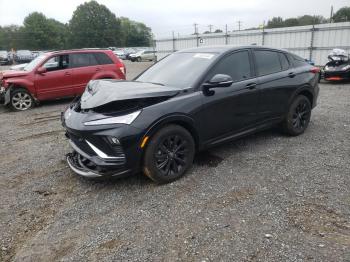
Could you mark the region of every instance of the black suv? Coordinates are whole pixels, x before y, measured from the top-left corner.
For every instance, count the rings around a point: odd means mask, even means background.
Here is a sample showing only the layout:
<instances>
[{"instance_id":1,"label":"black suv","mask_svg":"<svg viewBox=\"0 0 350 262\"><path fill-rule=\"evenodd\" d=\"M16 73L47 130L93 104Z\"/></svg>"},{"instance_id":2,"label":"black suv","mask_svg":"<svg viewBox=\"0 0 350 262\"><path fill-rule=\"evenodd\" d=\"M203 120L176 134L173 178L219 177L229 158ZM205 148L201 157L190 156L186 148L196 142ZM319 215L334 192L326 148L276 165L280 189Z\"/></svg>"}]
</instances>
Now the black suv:
<instances>
[{"instance_id":1,"label":"black suv","mask_svg":"<svg viewBox=\"0 0 350 262\"><path fill-rule=\"evenodd\" d=\"M221 46L189 49L177 52L166 57L142 73L133 81L99 80L90 82L81 98L72 104L62 115L62 121L71 145L74 151L67 155L68 164L75 173L88 177L121 176L142 171L153 180L159 183L170 182L180 177L191 167L195 153L206 148L262 130L278 123L286 133L293 136L302 134L308 126L312 108L316 106L316 100L319 92L318 83L319 69L312 66L303 59L286 51L255 46L239 47Z\"/></svg>"}]
</instances>

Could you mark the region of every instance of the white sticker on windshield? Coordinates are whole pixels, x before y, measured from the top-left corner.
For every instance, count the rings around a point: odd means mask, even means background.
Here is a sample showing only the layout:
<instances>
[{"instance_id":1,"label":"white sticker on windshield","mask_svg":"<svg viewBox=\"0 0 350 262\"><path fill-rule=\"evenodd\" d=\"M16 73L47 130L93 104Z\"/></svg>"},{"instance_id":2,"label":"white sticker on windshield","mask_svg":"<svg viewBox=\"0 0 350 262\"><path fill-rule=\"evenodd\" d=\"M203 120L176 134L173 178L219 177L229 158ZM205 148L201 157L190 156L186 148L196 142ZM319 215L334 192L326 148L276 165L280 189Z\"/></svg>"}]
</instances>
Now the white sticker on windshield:
<instances>
[{"instance_id":1,"label":"white sticker on windshield","mask_svg":"<svg viewBox=\"0 0 350 262\"><path fill-rule=\"evenodd\" d=\"M211 59L214 55L215 54L201 53L197 53L192 57L198 58Z\"/></svg>"}]
</instances>

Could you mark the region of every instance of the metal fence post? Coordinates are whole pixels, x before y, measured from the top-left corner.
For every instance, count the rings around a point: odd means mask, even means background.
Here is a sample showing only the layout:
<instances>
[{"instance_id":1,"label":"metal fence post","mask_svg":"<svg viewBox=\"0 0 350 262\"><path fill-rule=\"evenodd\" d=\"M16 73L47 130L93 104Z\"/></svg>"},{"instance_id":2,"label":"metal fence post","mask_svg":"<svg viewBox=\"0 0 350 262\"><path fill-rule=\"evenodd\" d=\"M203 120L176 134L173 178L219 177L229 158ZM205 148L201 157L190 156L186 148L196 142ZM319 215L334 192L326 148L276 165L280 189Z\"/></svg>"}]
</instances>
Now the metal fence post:
<instances>
[{"instance_id":1,"label":"metal fence post","mask_svg":"<svg viewBox=\"0 0 350 262\"><path fill-rule=\"evenodd\" d=\"M265 35L266 31L265 33L265 28L263 25L262 32L262 46L264 46L265 42Z\"/></svg>"},{"instance_id":2,"label":"metal fence post","mask_svg":"<svg viewBox=\"0 0 350 262\"><path fill-rule=\"evenodd\" d=\"M225 26L225 44L228 45L228 34L227 23Z\"/></svg>"},{"instance_id":3,"label":"metal fence post","mask_svg":"<svg viewBox=\"0 0 350 262\"><path fill-rule=\"evenodd\" d=\"M173 52L177 51L176 50L175 43L175 38L174 31L172 31L172 37L173 35L172 42Z\"/></svg>"},{"instance_id":4,"label":"metal fence post","mask_svg":"<svg viewBox=\"0 0 350 262\"><path fill-rule=\"evenodd\" d=\"M313 25L311 29L311 35L309 54L309 60L312 60L313 51L314 47L314 33L316 29L315 30L315 25Z\"/></svg>"}]
</instances>

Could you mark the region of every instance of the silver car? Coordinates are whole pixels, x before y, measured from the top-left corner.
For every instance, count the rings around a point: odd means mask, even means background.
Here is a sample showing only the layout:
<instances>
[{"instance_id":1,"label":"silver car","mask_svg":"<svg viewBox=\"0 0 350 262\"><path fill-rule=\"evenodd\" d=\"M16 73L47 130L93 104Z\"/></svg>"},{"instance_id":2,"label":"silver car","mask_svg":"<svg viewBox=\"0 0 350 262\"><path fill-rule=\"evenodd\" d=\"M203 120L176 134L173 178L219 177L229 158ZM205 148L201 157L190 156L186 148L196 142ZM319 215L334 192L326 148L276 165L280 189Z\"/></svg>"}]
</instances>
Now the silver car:
<instances>
[{"instance_id":1,"label":"silver car","mask_svg":"<svg viewBox=\"0 0 350 262\"><path fill-rule=\"evenodd\" d=\"M155 61L156 59L156 51L148 50L141 50L136 53L132 54L130 54L130 60L133 62L138 61L136 62L147 61Z\"/></svg>"}]
</instances>

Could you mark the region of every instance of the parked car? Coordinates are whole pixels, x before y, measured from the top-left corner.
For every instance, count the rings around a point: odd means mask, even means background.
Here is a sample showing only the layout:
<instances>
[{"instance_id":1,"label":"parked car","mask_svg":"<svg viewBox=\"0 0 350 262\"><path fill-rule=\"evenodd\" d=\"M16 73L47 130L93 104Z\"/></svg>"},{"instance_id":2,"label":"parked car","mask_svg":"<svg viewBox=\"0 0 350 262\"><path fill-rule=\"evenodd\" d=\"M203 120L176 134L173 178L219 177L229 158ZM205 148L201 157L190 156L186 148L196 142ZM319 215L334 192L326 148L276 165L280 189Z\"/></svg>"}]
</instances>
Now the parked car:
<instances>
[{"instance_id":1,"label":"parked car","mask_svg":"<svg viewBox=\"0 0 350 262\"><path fill-rule=\"evenodd\" d=\"M103 80L90 82L81 98L70 106L62 115L62 122L74 151L67 156L67 161L72 170L78 174L87 177L118 177L143 171L148 177L159 183L169 182L179 178L191 167L195 152L280 124L286 133L293 136L302 134L310 123L311 109L315 107L319 90L318 81L319 69L310 65L303 59L282 50L253 46L243 47L220 46L195 48L177 52L166 57L145 71L133 81L125 81Z\"/></svg>"},{"instance_id":2,"label":"parked car","mask_svg":"<svg viewBox=\"0 0 350 262\"><path fill-rule=\"evenodd\" d=\"M124 50L126 57L127 60L131 60L130 57L130 55L136 53L137 51L133 48L125 48Z\"/></svg>"},{"instance_id":3,"label":"parked car","mask_svg":"<svg viewBox=\"0 0 350 262\"><path fill-rule=\"evenodd\" d=\"M6 65L10 63L9 54L7 51L1 50L0 51L0 65Z\"/></svg>"},{"instance_id":4,"label":"parked car","mask_svg":"<svg viewBox=\"0 0 350 262\"><path fill-rule=\"evenodd\" d=\"M0 95L5 105L9 105L12 109L20 111L26 110L32 107L35 102L66 97L71 97L81 95L84 91L86 85L92 79L125 79L125 67L122 61L114 55L111 50L85 50L70 50L51 52L46 53L39 56L25 66L22 71L17 71L11 70L0 73L0 84L1 88Z\"/></svg>"},{"instance_id":5,"label":"parked car","mask_svg":"<svg viewBox=\"0 0 350 262\"><path fill-rule=\"evenodd\" d=\"M126 59L126 55L124 51L120 49L114 51L112 52L120 58L120 59L125 60Z\"/></svg>"},{"instance_id":6,"label":"parked car","mask_svg":"<svg viewBox=\"0 0 350 262\"><path fill-rule=\"evenodd\" d=\"M147 61L155 61L156 59L156 52L151 50L141 50L143 51L139 51L133 54L130 54L129 56L131 61L133 62L138 61L136 62Z\"/></svg>"},{"instance_id":7,"label":"parked car","mask_svg":"<svg viewBox=\"0 0 350 262\"><path fill-rule=\"evenodd\" d=\"M350 80L350 63L349 56L345 50L339 49L333 49L331 53L330 53L328 57L329 61L324 67L323 72L323 78L328 81L335 81Z\"/></svg>"},{"instance_id":8,"label":"parked car","mask_svg":"<svg viewBox=\"0 0 350 262\"><path fill-rule=\"evenodd\" d=\"M26 63L32 61L34 57L33 56L32 52L31 52L28 50L18 50L15 54L14 60L15 58L16 63Z\"/></svg>"}]
</instances>

